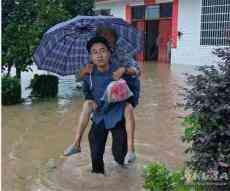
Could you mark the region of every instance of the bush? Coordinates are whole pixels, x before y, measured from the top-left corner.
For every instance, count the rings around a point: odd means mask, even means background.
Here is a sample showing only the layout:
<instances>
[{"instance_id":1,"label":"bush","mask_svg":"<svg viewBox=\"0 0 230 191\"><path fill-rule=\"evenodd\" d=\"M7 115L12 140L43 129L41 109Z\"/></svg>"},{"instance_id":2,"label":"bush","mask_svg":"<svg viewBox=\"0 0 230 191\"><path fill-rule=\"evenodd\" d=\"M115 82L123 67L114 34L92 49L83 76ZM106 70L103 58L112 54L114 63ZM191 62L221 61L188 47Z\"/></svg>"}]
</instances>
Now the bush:
<instances>
[{"instance_id":1,"label":"bush","mask_svg":"<svg viewBox=\"0 0 230 191\"><path fill-rule=\"evenodd\" d=\"M144 188L151 191L170 191L177 190L178 187L183 185L184 184L184 180L183 173L180 171L170 172L163 164L157 163L151 163L144 168L144 176L145 180L144 184Z\"/></svg>"},{"instance_id":2,"label":"bush","mask_svg":"<svg viewBox=\"0 0 230 191\"><path fill-rule=\"evenodd\" d=\"M144 184L144 188L148 190L149 191L194 191L192 190L199 191L204 191L205 187L204 186L199 184L197 180L197 175L192 171L187 169L183 170L179 170L171 171L166 168L163 164L159 163L151 163L145 167L144 170L144 176L145 180Z\"/></svg>"},{"instance_id":3,"label":"bush","mask_svg":"<svg viewBox=\"0 0 230 191\"><path fill-rule=\"evenodd\" d=\"M56 97L58 92L58 79L56 76L52 75L39 75L35 74L33 79L32 79L29 87L27 87L32 89L31 94L31 96L35 97L44 98Z\"/></svg>"},{"instance_id":4,"label":"bush","mask_svg":"<svg viewBox=\"0 0 230 191\"><path fill-rule=\"evenodd\" d=\"M5 105L10 105L20 103L22 101L21 96L21 89L20 80L15 77L3 77L2 80L2 104Z\"/></svg>"},{"instance_id":5,"label":"bush","mask_svg":"<svg viewBox=\"0 0 230 191\"><path fill-rule=\"evenodd\" d=\"M218 49L213 52L222 60L217 67L213 66L202 66L198 68L199 74L197 75L188 75L187 82L189 88L186 88L185 103L185 109L192 109L192 114L185 118L185 122L186 126L184 140L191 144L190 145L186 152L190 153L191 157L187 163L192 170L204 173L211 176L213 182L218 181L226 183L230 183L230 48L226 48L224 49Z\"/></svg>"}]
</instances>

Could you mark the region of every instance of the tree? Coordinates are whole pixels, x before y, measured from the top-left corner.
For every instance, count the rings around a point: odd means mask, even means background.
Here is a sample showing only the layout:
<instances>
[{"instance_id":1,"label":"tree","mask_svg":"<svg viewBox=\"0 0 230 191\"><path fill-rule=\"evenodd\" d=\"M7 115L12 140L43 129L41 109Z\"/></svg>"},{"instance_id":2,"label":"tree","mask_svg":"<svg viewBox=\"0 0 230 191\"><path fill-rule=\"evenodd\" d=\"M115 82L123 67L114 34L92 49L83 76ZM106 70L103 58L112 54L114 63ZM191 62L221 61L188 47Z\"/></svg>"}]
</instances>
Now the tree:
<instances>
[{"instance_id":1,"label":"tree","mask_svg":"<svg viewBox=\"0 0 230 191\"><path fill-rule=\"evenodd\" d=\"M188 126L185 130L185 140L191 144L187 150L191 155L190 159L188 162L189 166L196 171L205 173L211 176L215 180L228 182L228 189L230 186L230 118L230 53L230 48L221 48L214 51L214 52L221 60L217 66L203 66L199 67L199 74L195 75L188 75L187 82L190 88L186 88L185 104L186 108L192 110L192 114L186 118L185 122Z\"/></svg>"},{"instance_id":2,"label":"tree","mask_svg":"<svg viewBox=\"0 0 230 191\"><path fill-rule=\"evenodd\" d=\"M71 17L74 17L78 15L94 15L93 9L95 1L96 0L63 0L63 3L66 10L70 13Z\"/></svg>"},{"instance_id":3,"label":"tree","mask_svg":"<svg viewBox=\"0 0 230 191\"><path fill-rule=\"evenodd\" d=\"M93 15L93 10L94 0L27 0L3 0L2 5L3 9L2 14L2 24L3 28L2 33L2 70L7 70L7 73L9 76L12 66L15 66L16 70L16 74L17 78L20 78L21 71L28 71L33 62L32 56L34 49L37 45L43 34L47 29L56 24L77 15Z\"/></svg>"},{"instance_id":4,"label":"tree","mask_svg":"<svg viewBox=\"0 0 230 191\"><path fill-rule=\"evenodd\" d=\"M36 38L39 32L39 30L33 25L37 20L36 16L37 14L37 5L35 0L28 1L24 0L3 0L3 31L2 35L3 39L2 46L2 70L7 69L9 75L12 66L14 65L16 68L17 77L20 78L20 71L26 71L28 66L32 64L31 56L32 50L35 44L38 39Z\"/></svg>"},{"instance_id":5,"label":"tree","mask_svg":"<svg viewBox=\"0 0 230 191\"><path fill-rule=\"evenodd\" d=\"M48 30L48 29L56 24L68 19L72 18L71 17L70 13L65 8L63 2L65 0L38 0L38 17L39 23L38 23L41 30L41 35Z\"/></svg>"},{"instance_id":6,"label":"tree","mask_svg":"<svg viewBox=\"0 0 230 191\"><path fill-rule=\"evenodd\" d=\"M3 0L3 31L2 35L3 39L2 54L2 70L7 70L8 76L13 65L16 69L16 74L17 78L20 78L21 71L28 71L33 62L32 57L33 52L39 41L43 33L51 26L66 19L70 18L69 13L63 7L63 3L59 0L60 1L52 0L29 0L31 1L23 0Z\"/></svg>"}]
</instances>

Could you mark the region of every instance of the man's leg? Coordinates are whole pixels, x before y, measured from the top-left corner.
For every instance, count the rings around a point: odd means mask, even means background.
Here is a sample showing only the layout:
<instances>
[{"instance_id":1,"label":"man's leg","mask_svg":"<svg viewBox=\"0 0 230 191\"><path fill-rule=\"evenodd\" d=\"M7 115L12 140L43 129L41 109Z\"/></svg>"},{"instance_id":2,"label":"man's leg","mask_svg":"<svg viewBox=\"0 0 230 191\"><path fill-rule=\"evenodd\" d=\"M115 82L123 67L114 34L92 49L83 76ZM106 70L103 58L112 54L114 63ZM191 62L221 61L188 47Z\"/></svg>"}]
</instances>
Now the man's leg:
<instances>
[{"instance_id":1,"label":"man's leg","mask_svg":"<svg viewBox=\"0 0 230 191\"><path fill-rule=\"evenodd\" d=\"M125 123L124 121L123 121L119 123L115 128L111 129L112 137L112 151L115 161L122 165L124 164L124 159L126 155L127 151L127 135L125 127L124 129Z\"/></svg>"},{"instance_id":2,"label":"man's leg","mask_svg":"<svg viewBox=\"0 0 230 191\"><path fill-rule=\"evenodd\" d=\"M105 150L105 146L108 134L108 130L106 129L105 129L104 125L102 126L98 126L93 123L90 131L88 136L90 147L91 152L92 168L92 172L97 173L103 173L104 175L104 168L103 155Z\"/></svg>"},{"instance_id":3,"label":"man's leg","mask_svg":"<svg viewBox=\"0 0 230 191\"><path fill-rule=\"evenodd\" d=\"M125 158L125 163L129 163L134 162L136 158L134 145L134 141L135 125L134 109L132 105L129 103L128 103L125 108L125 125L127 133L128 145L128 152Z\"/></svg>"},{"instance_id":4,"label":"man's leg","mask_svg":"<svg viewBox=\"0 0 230 191\"><path fill-rule=\"evenodd\" d=\"M81 144L81 139L88 124L91 113L93 112L96 107L96 103L92 100L86 100L83 104L82 111L79 118L78 127L76 130L75 138L73 144L68 147L64 152L64 153L65 156L69 156L76 153L80 151L81 149L80 142Z\"/></svg>"}]
</instances>

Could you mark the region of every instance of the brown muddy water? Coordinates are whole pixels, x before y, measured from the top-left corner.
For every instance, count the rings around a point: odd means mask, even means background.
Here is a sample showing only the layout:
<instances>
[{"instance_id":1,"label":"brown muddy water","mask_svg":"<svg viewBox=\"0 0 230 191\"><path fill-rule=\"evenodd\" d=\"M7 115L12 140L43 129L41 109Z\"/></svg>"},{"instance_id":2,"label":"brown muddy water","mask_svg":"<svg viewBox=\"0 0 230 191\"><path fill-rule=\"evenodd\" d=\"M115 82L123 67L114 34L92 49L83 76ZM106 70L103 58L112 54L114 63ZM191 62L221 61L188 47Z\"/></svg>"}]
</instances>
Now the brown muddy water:
<instances>
[{"instance_id":1,"label":"brown muddy water","mask_svg":"<svg viewBox=\"0 0 230 191\"><path fill-rule=\"evenodd\" d=\"M82 153L69 157L62 157L63 150L72 142L76 126L81 109L83 101L82 95L77 88L73 77L64 78L60 80L59 94L58 99L40 102L32 102L28 99L22 104L12 106L2 107L2 189L5 191L112 191L142 191L144 181L142 175L144 165L154 161L158 161L163 163L171 169L182 168L184 164L185 158L184 150L185 146L181 141L181 136L183 132L183 128L181 124L181 117L185 114L182 107L177 104L182 102L182 98L178 96L179 90L178 85L184 85L184 79L183 72L193 73L193 66L177 65L171 65L148 63L141 64L143 70L141 78L141 94L140 103L135 110L136 120L136 127L135 142L137 157L137 161L132 165L122 168L113 161L110 149L111 138L109 137L104 158L106 170L106 176L90 174L91 167L88 141L86 132L83 138L82 149ZM28 76L23 78L23 87L28 85ZM24 98L28 95L28 91L23 91Z\"/></svg>"}]
</instances>

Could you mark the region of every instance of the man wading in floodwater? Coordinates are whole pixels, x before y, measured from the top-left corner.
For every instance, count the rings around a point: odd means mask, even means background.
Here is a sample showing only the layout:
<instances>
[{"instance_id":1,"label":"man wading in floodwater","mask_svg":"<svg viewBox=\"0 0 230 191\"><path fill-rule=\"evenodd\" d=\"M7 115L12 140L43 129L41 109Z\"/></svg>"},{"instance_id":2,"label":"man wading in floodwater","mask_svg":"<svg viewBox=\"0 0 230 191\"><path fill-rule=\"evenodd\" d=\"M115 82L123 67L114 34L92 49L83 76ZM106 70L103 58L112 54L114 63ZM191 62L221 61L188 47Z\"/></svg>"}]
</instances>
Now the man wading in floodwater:
<instances>
[{"instance_id":1,"label":"man wading in floodwater","mask_svg":"<svg viewBox=\"0 0 230 191\"><path fill-rule=\"evenodd\" d=\"M114 80L120 79L124 74L128 75L139 82L138 76L140 72L139 68L135 60L130 57L126 56L124 51L119 49L116 45L118 40L117 34L113 29L106 27L99 27L97 30L97 35L105 37L108 41L110 46L113 50L111 57L112 62L117 65L116 71L114 70L112 75ZM84 131L87 127L90 116L91 113L95 110L96 106L95 102L92 100L86 100L83 105L82 112L80 117L78 126L73 144L68 147L64 152L64 156L69 156L76 153L81 152L80 144ZM126 124L126 128L128 136L128 152L125 158L125 163L129 163L134 162L136 158L134 146L134 134L135 126L134 109L134 105L130 104L126 104L124 111L124 116ZM89 74L92 70L92 64L89 64L79 72L82 79L84 76Z\"/></svg>"},{"instance_id":2,"label":"man wading in floodwater","mask_svg":"<svg viewBox=\"0 0 230 191\"><path fill-rule=\"evenodd\" d=\"M93 100L95 103L95 107L93 112L92 121L92 127L89 133L89 140L91 153L92 165L92 172L99 173L104 173L104 169L103 156L106 142L109 131L112 133L112 151L115 159L119 164L123 165L124 161L127 151L127 136L125 126L124 117L124 113L127 103L131 103L134 107L138 104L139 92L139 82L137 78L133 78L127 75L123 75L122 77L127 83L130 89L133 93L133 96L127 100L110 104L103 101L101 99L107 87L112 80L113 73L117 68L116 64L111 63L111 50L107 40L104 37L96 36L90 40L87 44L87 50L89 51L91 60L93 64L93 69L90 75L86 75L83 80L83 90L86 100Z\"/></svg>"}]
</instances>

